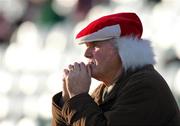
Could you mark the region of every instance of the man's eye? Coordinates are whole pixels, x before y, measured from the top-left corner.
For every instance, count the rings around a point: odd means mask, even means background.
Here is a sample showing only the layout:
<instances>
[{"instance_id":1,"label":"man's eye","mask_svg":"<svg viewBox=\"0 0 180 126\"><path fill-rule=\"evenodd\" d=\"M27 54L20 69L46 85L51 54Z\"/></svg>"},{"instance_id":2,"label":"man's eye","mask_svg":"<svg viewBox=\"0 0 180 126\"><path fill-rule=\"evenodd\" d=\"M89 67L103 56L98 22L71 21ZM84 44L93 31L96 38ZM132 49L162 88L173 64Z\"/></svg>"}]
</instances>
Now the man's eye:
<instances>
[{"instance_id":1,"label":"man's eye","mask_svg":"<svg viewBox=\"0 0 180 126\"><path fill-rule=\"evenodd\" d=\"M93 44L93 47L97 47L99 45L97 44Z\"/></svg>"},{"instance_id":2,"label":"man's eye","mask_svg":"<svg viewBox=\"0 0 180 126\"><path fill-rule=\"evenodd\" d=\"M96 47L95 43L92 47Z\"/></svg>"},{"instance_id":3,"label":"man's eye","mask_svg":"<svg viewBox=\"0 0 180 126\"><path fill-rule=\"evenodd\" d=\"M97 46L94 44L93 44L89 47L93 47L92 48Z\"/></svg>"}]
</instances>

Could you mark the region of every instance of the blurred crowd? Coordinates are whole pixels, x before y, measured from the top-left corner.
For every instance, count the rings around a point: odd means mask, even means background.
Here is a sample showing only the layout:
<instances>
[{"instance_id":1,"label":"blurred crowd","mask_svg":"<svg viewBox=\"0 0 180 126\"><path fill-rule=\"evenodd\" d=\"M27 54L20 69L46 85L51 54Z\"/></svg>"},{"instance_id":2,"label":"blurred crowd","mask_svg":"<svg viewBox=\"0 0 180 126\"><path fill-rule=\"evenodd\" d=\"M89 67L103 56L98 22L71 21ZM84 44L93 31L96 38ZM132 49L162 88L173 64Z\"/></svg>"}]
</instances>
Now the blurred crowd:
<instances>
[{"instance_id":1,"label":"blurred crowd","mask_svg":"<svg viewBox=\"0 0 180 126\"><path fill-rule=\"evenodd\" d=\"M77 32L87 24L98 17L105 15L119 12L132 11L137 13L141 19L144 27L143 38L151 40L156 56L156 68L163 76L167 81L180 107L180 38L178 34L180 33L180 0L96 0L0 0L0 126L49 126L51 122L51 97L56 93L62 90L61 80L63 68L75 61L82 61L86 62L86 60L83 56L83 45L79 46L74 42L74 38ZM94 80L90 92L97 86L98 81Z\"/></svg>"}]
</instances>

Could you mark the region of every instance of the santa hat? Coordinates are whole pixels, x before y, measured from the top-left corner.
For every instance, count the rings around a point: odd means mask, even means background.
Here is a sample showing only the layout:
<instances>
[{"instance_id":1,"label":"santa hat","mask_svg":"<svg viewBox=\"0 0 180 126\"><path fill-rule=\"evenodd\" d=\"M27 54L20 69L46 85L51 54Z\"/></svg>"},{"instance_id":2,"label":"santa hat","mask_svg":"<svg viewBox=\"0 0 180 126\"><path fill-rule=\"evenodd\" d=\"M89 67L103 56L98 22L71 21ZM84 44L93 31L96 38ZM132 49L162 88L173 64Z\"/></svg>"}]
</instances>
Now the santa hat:
<instances>
[{"instance_id":1,"label":"santa hat","mask_svg":"<svg viewBox=\"0 0 180 126\"><path fill-rule=\"evenodd\" d=\"M136 38L141 38L142 32L143 31L142 24L138 16L134 13L117 13L119 14L115 14L104 16L92 22L86 27L78 33L76 37L76 41L80 44L87 42L100 41L110 39L115 37L119 37L132 35L138 37Z\"/></svg>"},{"instance_id":2,"label":"santa hat","mask_svg":"<svg viewBox=\"0 0 180 126\"><path fill-rule=\"evenodd\" d=\"M138 16L134 13L117 13L119 14L115 14L104 16L92 22L86 27L78 33L76 37L76 42L77 40L79 44L90 42L101 41L113 38L117 38L116 41L117 47L119 51L119 54L121 58L124 69L127 70L130 68L133 70L148 64L153 64L155 63L153 49L151 48L150 41L142 39L141 38L141 37L143 30L142 24Z\"/></svg>"}]
</instances>

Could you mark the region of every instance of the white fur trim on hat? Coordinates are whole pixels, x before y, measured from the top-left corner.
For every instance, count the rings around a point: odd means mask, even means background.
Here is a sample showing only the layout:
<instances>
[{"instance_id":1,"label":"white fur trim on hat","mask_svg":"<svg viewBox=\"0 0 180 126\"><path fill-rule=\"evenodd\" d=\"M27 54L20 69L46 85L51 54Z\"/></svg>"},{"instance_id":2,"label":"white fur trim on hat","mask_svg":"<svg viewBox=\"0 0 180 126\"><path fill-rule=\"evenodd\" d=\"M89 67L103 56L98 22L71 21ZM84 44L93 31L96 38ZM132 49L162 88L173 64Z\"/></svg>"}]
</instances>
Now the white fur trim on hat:
<instances>
[{"instance_id":1,"label":"white fur trim on hat","mask_svg":"<svg viewBox=\"0 0 180 126\"><path fill-rule=\"evenodd\" d=\"M108 26L103 28L99 30L98 31L87 35L79 38L75 40L80 44L84 44L82 43L86 42L101 41L113 38L113 37L117 37L120 36L121 32L121 30L119 24L111 26Z\"/></svg>"},{"instance_id":2,"label":"white fur trim on hat","mask_svg":"<svg viewBox=\"0 0 180 126\"><path fill-rule=\"evenodd\" d=\"M131 36L129 37L121 37L116 39L116 47L118 48L119 54L121 58L123 66L126 72L129 69L135 70L137 68L150 64L155 64L154 53L152 48L150 44L150 41L146 40L138 39Z\"/></svg>"}]
</instances>

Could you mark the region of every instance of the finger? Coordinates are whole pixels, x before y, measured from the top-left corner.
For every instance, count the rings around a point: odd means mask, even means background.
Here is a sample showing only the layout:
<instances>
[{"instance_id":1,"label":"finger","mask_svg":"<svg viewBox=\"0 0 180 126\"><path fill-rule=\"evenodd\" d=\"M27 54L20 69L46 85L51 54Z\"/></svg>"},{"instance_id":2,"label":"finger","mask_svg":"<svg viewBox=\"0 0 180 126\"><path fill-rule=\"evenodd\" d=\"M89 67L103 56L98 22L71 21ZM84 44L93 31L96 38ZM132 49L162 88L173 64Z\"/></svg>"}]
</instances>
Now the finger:
<instances>
[{"instance_id":1,"label":"finger","mask_svg":"<svg viewBox=\"0 0 180 126\"><path fill-rule=\"evenodd\" d=\"M83 70L86 71L86 67L84 63L82 61L80 64L80 68L82 72Z\"/></svg>"},{"instance_id":2,"label":"finger","mask_svg":"<svg viewBox=\"0 0 180 126\"><path fill-rule=\"evenodd\" d=\"M68 69L64 69L64 76L68 76L69 72L69 70Z\"/></svg>"},{"instance_id":3,"label":"finger","mask_svg":"<svg viewBox=\"0 0 180 126\"><path fill-rule=\"evenodd\" d=\"M74 66L70 64L69 67L68 65L69 70L73 71L74 70Z\"/></svg>"},{"instance_id":4,"label":"finger","mask_svg":"<svg viewBox=\"0 0 180 126\"><path fill-rule=\"evenodd\" d=\"M63 77L62 80L65 84L65 77Z\"/></svg>"},{"instance_id":5,"label":"finger","mask_svg":"<svg viewBox=\"0 0 180 126\"><path fill-rule=\"evenodd\" d=\"M76 61L74 64L74 70L80 71L81 69L80 70L80 66Z\"/></svg>"},{"instance_id":6,"label":"finger","mask_svg":"<svg viewBox=\"0 0 180 126\"><path fill-rule=\"evenodd\" d=\"M90 65L87 65L88 76L89 75L91 78L91 70Z\"/></svg>"},{"instance_id":7,"label":"finger","mask_svg":"<svg viewBox=\"0 0 180 126\"><path fill-rule=\"evenodd\" d=\"M82 61L81 63L81 69L88 73L88 74L91 78L91 72L90 65L88 65L86 66Z\"/></svg>"}]
</instances>

